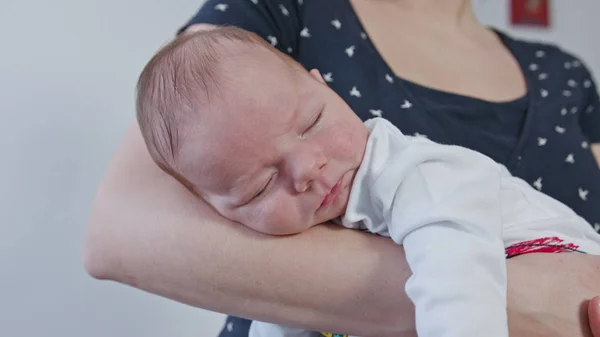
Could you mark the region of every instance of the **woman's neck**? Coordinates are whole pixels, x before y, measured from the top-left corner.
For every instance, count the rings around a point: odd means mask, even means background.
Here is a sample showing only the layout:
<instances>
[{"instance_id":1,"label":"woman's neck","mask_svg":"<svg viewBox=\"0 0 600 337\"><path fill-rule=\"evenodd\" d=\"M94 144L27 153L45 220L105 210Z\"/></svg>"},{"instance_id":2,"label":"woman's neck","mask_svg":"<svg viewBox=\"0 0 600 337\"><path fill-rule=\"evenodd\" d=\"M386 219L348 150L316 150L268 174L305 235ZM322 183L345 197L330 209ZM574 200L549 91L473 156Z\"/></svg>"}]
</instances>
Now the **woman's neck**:
<instances>
[{"instance_id":1,"label":"woman's neck","mask_svg":"<svg viewBox=\"0 0 600 337\"><path fill-rule=\"evenodd\" d=\"M372 6L380 6L399 14L402 15L402 19L411 18L424 24L435 26L439 26L445 29L458 29L458 30L478 28L482 27L475 15L470 0L350 0L353 2L365 2Z\"/></svg>"}]
</instances>

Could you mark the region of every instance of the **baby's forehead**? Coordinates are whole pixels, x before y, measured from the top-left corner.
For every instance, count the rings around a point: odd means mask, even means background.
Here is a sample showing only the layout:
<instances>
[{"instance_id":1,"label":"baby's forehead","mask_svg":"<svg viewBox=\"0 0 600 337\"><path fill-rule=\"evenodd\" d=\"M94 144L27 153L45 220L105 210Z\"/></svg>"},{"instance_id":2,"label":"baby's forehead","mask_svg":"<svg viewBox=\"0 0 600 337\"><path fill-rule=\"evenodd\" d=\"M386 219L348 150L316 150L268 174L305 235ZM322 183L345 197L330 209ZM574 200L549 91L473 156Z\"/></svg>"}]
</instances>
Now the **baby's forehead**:
<instances>
[{"instance_id":1,"label":"baby's forehead","mask_svg":"<svg viewBox=\"0 0 600 337\"><path fill-rule=\"evenodd\" d=\"M213 131L219 131L233 135L241 133L247 136L257 133L263 132L264 129L277 127L289 120L301 104L298 93L299 89L293 76L284 70L273 67L258 66L240 69L231 68L226 71L216 90L215 94L199 113L213 123Z\"/></svg>"},{"instance_id":2,"label":"baby's forehead","mask_svg":"<svg viewBox=\"0 0 600 337\"><path fill-rule=\"evenodd\" d=\"M248 53L224 53L224 58L219 61L218 69L215 69L218 80L211 89L215 91L201 106L196 107L197 112L192 119L183 124L183 139L178 162L186 171L190 171L197 179L205 181L208 176L209 183L218 185L234 181L244 172L244 168L250 168L276 150L277 138L288 132L293 125L292 119L300 104L295 78L288 65L275 55L270 55L280 61L271 62L266 57L273 52L262 48L258 48Z\"/></svg>"}]
</instances>

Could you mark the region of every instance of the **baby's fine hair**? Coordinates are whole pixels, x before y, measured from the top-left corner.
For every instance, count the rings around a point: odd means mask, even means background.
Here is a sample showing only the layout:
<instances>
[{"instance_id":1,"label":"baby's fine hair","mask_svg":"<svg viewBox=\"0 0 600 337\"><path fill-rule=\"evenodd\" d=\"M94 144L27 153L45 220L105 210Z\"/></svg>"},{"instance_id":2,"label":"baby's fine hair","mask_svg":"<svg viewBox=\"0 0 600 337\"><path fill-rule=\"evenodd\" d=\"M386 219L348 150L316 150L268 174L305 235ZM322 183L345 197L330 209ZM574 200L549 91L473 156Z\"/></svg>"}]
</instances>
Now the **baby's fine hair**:
<instances>
[{"instance_id":1,"label":"baby's fine hair","mask_svg":"<svg viewBox=\"0 0 600 337\"><path fill-rule=\"evenodd\" d=\"M182 138L179 129L186 122L198 117L199 110L208 103L211 95L217 95L224 76L219 65L220 60L248 50L242 47L257 47L272 48L269 44L255 34L233 27L220 27L218 28L181 35L160 49L145 66L139 78L136 95L136 113L139 126L150 155L156 164L167 173L173 176L194 193L193 185L179 172L176 163L176 157Z\"/></svg>"}]
</instances>

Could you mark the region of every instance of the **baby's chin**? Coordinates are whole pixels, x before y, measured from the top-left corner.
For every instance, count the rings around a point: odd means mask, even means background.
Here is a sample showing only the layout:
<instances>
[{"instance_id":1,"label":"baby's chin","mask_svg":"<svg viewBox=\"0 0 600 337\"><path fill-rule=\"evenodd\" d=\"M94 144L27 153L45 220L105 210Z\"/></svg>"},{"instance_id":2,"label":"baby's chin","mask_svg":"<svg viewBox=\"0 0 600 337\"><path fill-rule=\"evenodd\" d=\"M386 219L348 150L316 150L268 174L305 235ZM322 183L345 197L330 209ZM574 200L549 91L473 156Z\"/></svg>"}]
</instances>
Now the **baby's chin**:
<instances>
[{"instance_id":1,"label":"baby's chin","mask_svg":"<svg viewBox=\"0 0 600 337\"><path fill-rule=\"evenodd\" d=\"M320 216L321 218L317 224L326 223L343 216L345 214L347 207L348 202L348 198L344 199L336 200L339 202L344 202L340 205L332 205L334 206L338 206L328 212L326 213L328 214L323 214ZM345 194L344 197L346 197Z\"/></svg>"},{"instance_id":2,"label":"baby's chin","mask_svg":"<svg viewBox=\"0 0 600 337\"><path fill-rule=\"evenodd\" d=\"M353 185L349 184L342 190L340 197L338 201L341 203L337 210L336 215L332 218L337 218L343 216L346 212L349 201L351 188L352 186Z\"/></svg>"}]
</instances>

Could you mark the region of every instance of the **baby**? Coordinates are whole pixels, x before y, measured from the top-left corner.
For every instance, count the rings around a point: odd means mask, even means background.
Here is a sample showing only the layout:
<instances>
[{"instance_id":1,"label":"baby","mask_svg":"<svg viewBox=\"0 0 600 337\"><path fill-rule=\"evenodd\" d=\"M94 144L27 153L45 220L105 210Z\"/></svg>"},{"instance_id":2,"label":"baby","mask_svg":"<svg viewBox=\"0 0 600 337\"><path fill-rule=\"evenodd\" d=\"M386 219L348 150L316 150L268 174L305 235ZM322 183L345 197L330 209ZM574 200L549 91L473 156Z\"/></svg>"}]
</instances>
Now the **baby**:
<instances>
[{"instance_id":1,"label":"baby","mask_svg":"<svg viewBox=\"0 0 600 337\"><path fill-rule=\"evenodd\" d=\"M600 238L587 222L561 203L537 191L486 156L462 147L437 144L426 139L406 136L385 119L375 118L363 123L340 97L325 84L317 70L309 72L253 34L234 28L219 28L179 37L159 51L143 70L138 84L137 101L137 118L150 154L157 164L225 217L263 233L281 235L299 233L323 222L334 220L346 227L365 230L389 237L403 246L413 274L404 289L415 305L417 334L422 337L508 337L505 257L531 251L600 253ZM255 321L250 336L315 336L310 332Z\"/></svg>"}]
</instances>

